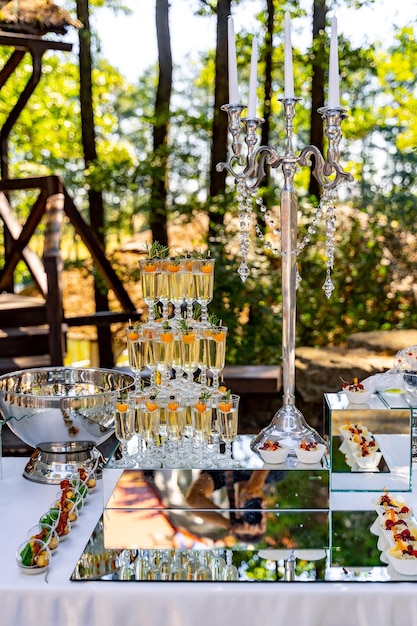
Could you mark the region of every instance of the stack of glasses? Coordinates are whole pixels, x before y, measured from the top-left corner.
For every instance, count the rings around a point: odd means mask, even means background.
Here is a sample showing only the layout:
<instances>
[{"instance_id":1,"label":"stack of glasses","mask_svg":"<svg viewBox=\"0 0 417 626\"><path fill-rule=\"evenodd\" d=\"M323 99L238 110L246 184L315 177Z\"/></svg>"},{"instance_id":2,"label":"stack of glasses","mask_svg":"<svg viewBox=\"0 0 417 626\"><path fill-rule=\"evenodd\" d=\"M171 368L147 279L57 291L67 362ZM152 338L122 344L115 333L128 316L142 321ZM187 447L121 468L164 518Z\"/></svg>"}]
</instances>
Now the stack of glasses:
<instances>
[{"instance_id":1,"label":"stack of glasses","mask_svg":"<svg viewBox=\"0 0 417 626\"><path fill-rule=\"evenodd\" d=\"M219 383L219 376L225 365L227 328L209 319L207 308L213 297L214 259L195 259L188 256L180 259L163 259L153 258L140 261L142 292L149 309L149 321L145 324L127 327L126 332L129 364L136 377L135 392L117 402L115 414L116 435L122 445L122 458L116 462L116 466L149 468L172 467L238 467L238 463L232 459L231 446L237 435L239 396L226 391ZM154 312L157 303L162 303L162 319L156 319ZM145 369L150 371L149 385L144 388L142 376ZM225 442L225 453L220 453L220 441ZM137 442L135 453L131 454L132 440ZM196 310L201 308L200 320L195 319ZM208 386L208 371L212 376L212 385ZM170 304L173 315L169 316Z\"/></svg>"}]
</instances>

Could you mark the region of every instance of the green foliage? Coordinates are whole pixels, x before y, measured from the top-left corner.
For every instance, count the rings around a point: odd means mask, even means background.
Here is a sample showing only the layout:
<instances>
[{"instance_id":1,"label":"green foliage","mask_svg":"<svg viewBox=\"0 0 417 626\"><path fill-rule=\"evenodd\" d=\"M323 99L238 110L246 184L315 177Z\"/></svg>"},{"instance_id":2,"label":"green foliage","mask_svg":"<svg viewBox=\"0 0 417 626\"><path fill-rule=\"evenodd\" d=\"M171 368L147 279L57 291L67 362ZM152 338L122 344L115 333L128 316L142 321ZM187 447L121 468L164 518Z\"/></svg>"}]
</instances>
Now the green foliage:
<instances>
[{"instance_id":1,"label":"green foliage","mask_svg":"<svg viewBox=\"0 0 417 626\"><path fill-rule=\"evenodd\" d=\"M383 42L355 50L349 42L339 37L342 101L348 105L349 117L343 122L342 163L354 175L355 183L343 189L344 197L337 209L337 244L333 279L336 289L328 301L322 290L325 274L323 231L298 259L302 281L297 294L297 343L305 345L344 344L352 331L416 327L417 319L413 281L416 270L415 220L417 161L416 145L417 93L416 83L417 45L410 25L398 30L394 45L388 50ZM88 188L100 190L105 198L107 235L117 242L146 227L153 165L151 158L157 68L150 67L133 86L101 58L98 47L93 72L94 98L98 158L85 169L82 154L77 57L67 53L45 53L41 81L15 126L10 139L11 175L22 177L53 173L61 175L81 210L86 210ZM236 271L240 262L235 220L236 204L233 181L224 197L208 198L214 69L214 51L207 51L198 64L186 62L175 70L169 141L169 199L170 221L184 223L203 213L219 212L225 219L226 226L219 228L209 246L216 261L215 297L209 308L229 327L228 363L277 363L281 354L282 312L280 259L263 252L258 244L252 243L249 278L243 285ZM310 58L321 50L294 51L295 87L304 100L296 109L294 146L296 151L309 142ZM27 58L2 88L0 103L0 127L32 72ZM307 196L309 168L298 168L296 176L302 231L312 216ZM280 152L285 131L281 103L273 98L269 144ZM239 32L239 70L243 92L248 81L250 38ZM267 207L276 205L282 183L281 171L272 171L268 188L262 190ZM274 46L274 89L283 84L283 45ZM276 31L282 33L283 10L289 8L294 19L301 14L297 1L276 7ZM27 216L29 201L17 195L12 204L22 219ZM213 29L215 17L209 4L195 1L195 7L208 15ZM261 47L265 12L258 15ZM10 51L0 50L0 61L4 63ZM122 4L116 0L110 4L116 9ZM323 48L323 57L327 59L327 42ZM263 70L261 53L259 76ZM349 5L361 6L360 0ZM105 4L98 0L92 6Z\"/></svg>"}]
</instances>

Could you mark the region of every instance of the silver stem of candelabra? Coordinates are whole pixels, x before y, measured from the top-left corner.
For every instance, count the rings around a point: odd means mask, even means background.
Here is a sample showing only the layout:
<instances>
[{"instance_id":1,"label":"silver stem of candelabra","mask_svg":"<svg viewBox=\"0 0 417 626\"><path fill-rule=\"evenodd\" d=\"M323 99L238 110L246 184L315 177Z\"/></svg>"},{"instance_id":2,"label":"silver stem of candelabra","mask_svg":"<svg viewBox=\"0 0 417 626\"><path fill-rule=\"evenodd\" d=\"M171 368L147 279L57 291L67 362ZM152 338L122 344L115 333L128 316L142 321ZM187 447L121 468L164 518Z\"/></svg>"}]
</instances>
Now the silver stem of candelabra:
<instances>
[{"instance_id":1,"label":"silver stem of candelabra","mask_svg":"<svg viewBox=\"0 0 417 626\"><path fill-rule=\"evenodd\" d=\"M281 100L284 106L286 122L286 147L285 154L281 159L281 165L284 177L284 185L281 192L280 199L281 247L282 317L282 383L283 387L282 406L275 414L270 425L265 428L251 442L252 449L256 451L263 440L268 437L278 438L285 445L292 448L300 444L303 439L312 440L323 442L319 434L308 425L304 417L295 404L295 351L296 329L297 249L298 217L298 198L294 185L294 178L296 170L297 158L294 153L292 141L296 99Z\"/></svg>"},{"instance_id":2,"label":"silver stem of candelabra","mask_svg":"<svg viewBox=\"0 0 417 626\"><path fill-rule=\"evenodd\" d=\"M229 114L229 131L232 135L233 155L228 163L221 163L216 167L220 171L225 169L235 178L236 182L244 181L248 189L252 190L258 187L265 173L264 167L266 163L275 168L281 165L284 178L284 185L281 192L280 200L283 320L282 329L282 357L283 403L268 426L261 431L252 441L251 448L257 452L261 443L269 437L277 438L284 444L293 449L300 444L303 439L324 443L319 434L308 425L304 417L295 405L295 354L296 316L298 205L298 198L293 184L297 165L307 165L312 155L314 159L313 174L324 189L333 189L343 180L352 180L351 175L343 171L339 163L339 152L338 148L341 138L340 123L346 117L344 109L324 107L318 111L326 122L326 135L329 141L327 161L315 146L306 146L297 157L293 149L293 121L297 99L281 99L284 108L286 124L286 142L284 155L280 155L273 149L268 146L256 147L255 133L262 120L245 118L241 119L241 105L226 105L221 108ZM243 124L246 130L247 155L243 155L243 143L239 140Z\"/></svg>"}]
</instances>

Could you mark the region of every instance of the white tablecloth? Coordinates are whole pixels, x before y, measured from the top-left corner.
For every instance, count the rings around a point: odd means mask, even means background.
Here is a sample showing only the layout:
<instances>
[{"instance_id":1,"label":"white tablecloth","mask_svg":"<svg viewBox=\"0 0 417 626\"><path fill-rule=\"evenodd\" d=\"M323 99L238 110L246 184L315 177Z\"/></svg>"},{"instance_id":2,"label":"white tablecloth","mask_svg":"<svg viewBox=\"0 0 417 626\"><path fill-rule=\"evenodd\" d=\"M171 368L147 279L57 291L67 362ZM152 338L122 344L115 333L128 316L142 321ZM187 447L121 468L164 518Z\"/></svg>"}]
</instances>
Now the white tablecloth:
<instances>
[{"instance_id":1,"label":"white tablecloth","mask_svg":"<svg viewBox=\"0 0 417 626\"><path fill-rule=\"evenodd\" d=\"M4 458L3 463L3 478L0 482L0 526L1 548L0 577L0 622L1 626L122 626L212 626L219 624L242 626L281 624L288 626L316 625L321 626L415 626L417 622L417 582L388 583L216 583L70 582L70 576L101 513L103 504L99 486L90 497L80 516L78 523L53 557L47 579L44 575L28 576L19 571L15 561L16 549L30 527L34 525L53 500L58 489L54 486L40 485L24 479L21 475L26 459Z\"/></svg>"}]
</instances>

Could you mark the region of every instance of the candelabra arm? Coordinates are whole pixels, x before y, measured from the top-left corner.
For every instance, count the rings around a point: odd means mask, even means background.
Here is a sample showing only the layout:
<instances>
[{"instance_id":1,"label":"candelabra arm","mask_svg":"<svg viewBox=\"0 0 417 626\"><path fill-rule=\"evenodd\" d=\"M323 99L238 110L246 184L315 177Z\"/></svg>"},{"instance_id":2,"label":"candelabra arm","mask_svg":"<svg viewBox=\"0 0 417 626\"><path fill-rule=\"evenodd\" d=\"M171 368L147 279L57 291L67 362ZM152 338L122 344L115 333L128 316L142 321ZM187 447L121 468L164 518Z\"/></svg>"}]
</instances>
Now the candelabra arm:
<instances>
[{"instance_id":1,"label":"candelabra arm","mask_svg":"<svg viewBox=\"0 0 417 626\"><path fill-rule=\"evenodd\" d=\"M268 146L262 146L256 147L259 140L257 129L260 127L264 120L260 118L241 118L242 109L246 108L242 105L233 105L227 104L220 108L228 113L228 129L232 137L232 146L233 154L227 162L221 162L216 165L216 170L220 172L225 170L234 178L236 182L243 181L248 190L258 188L266 173L265 167L267 164L275 168L279 166L283 159L274 150ZM247 146L247 155L243 154L243 143L239 141L243 126L244 125L246 130L245 137L245 142ZM244 169L240 169L235 167L236 161L238 165Z\"/></svg>"},{"instance_id":2,"label":"candelabra arm","mask_svg":"<svg viewBox=\"0 0 417 626\"><path fill-rule=\"evenodd\" d=\"M246 107L240 104L227 104L219 107L226 112L228 116L228 130L232 137L232 148L234 156L240 165L244 165L244 158L242 153L243 143L239 140L242 130L241 116L242 112ZM218 171L220 171L217 166Z\"/></svg>"},{"instance_id":3,"label":"candelabra arm","mask_svg":"<svg viewBox=\"0 0 417 626\"><path fill-rule=\"evenodd\" d=\"M326 120L325 133L328 140L328 145L327 160L324 159L317 147L311 145L304 148L301 152L298 158L299 165L308 165L312 155L314 158L314 165L312 171L313 175L322 187L328 190L336 188L343 180L351 182L354 180L351 174L344 171L339 162L340 155L339 146L342 137L341 128L341 123L347 116L346 111L338 107L324 107L317 109L323 120Z\"/></svg>"}]
</instances>

